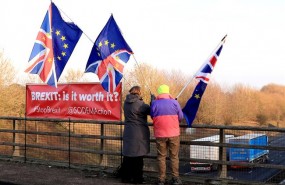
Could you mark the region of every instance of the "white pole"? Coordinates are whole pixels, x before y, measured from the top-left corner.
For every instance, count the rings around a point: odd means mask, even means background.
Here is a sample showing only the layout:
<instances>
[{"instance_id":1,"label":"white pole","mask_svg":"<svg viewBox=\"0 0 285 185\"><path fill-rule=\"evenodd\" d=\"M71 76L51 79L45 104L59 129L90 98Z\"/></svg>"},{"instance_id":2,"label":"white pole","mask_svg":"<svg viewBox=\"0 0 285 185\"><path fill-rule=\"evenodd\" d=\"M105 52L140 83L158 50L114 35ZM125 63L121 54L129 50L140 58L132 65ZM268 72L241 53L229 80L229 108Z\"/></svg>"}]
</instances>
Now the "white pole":
<instances>
[{"instance_id":1,"label":"white pole","mask_svg":"<svg viewBox=\"0 0 285 185\"><path fill-rule=\"evenodd\" d=\"M190 83L195 77L196 76L197 72L199 72L204 65L204 62L203 64L195 74L195 75L193 75L191 79L186 84L177 96L176 99L178 99L178 98ZM209 57L206 59L210 58L213 53L221 44L225 42L225 37L226 39L227 35L225 35L220 42L211 53Z\"/></svg>"},{"instance_id":2,"label":"white pole","mask_svg":"<svg viewBox=\"0 0 285 185\"><path fill-rule=\"evenodd\" d=\"M177 96L176 99L178 99L178 98L186 88L188 86L195 76L194 74L192 77L186 84Z\"/></svg>"},{"instance_id":3,"label":"white pole","mask_svg":"<svg viewBox=\"0 0 285 185\"><path fill-rule=\"evenodd\" d=\"M144 76L140 70L140 66L137 61L133 53L132 55L135 61L137 66L138 66L138 71L139 69L140 74L143 78L150 93L152 94L149 86L145 78L145 74Z\"/></svg>"}]
</instances>

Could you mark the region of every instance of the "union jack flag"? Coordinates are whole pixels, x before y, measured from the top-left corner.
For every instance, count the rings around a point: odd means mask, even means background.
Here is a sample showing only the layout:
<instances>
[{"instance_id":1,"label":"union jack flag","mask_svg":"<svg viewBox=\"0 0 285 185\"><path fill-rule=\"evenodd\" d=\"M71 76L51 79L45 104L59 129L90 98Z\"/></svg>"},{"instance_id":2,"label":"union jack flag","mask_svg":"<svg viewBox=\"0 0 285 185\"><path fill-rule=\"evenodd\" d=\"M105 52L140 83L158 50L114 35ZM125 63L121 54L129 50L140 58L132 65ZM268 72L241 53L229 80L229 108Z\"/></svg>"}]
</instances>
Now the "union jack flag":
<instances>
[{"instance_id":1,"label":"union jack flag","mask_svg":"<svg viewBox=\"0 0 285 185\"><path fill-rule=\"evenodd\" d=\"M221 44L218 48L213 54L202 66L195 75L195 78L201 80L205 83L208 83L210 79L211 73L215 66L218 58L222 50L223 46L223 44Z\"/></svg>"},{"instance_id":2,"label":"union jack flag","mask_svg":"<svg viewBox=\"0 0 285 185\"><path fill-rule=\"evenodd\" d=\"M38 74L42 81L48 85L57 87L57 82L71 55L78 41L82 34L81 29L74 24L65 22L62 18L58 9L52 1L42 23L40 30L38 34L30 56L29 61L29 67L24 71L33 74Z\"/></svg>"},{"instance_id":3,"label":"union jack flag","mask_svg":"<svg viewBox=\"0 0 285 185\"><path fill-rule=\"evenodd\" d=\"M221 52L225 41L226 35L222 40L217 48L213 53L210 58L206 61L194 76L195 78L199 80L199 81L194 90L191 97L190 98L187 102L185 106L182 110L184 114L184 117L187 123L188 127L191 127L192 123L194 120L196 116L201 100L202 97L206 89L208 83L210 79L211 72L212 72L214 67Z\"/></svg>"},{"instance_id":4,"label":"union jack flag","mask_svg":"<svg viewBox=\"0 0 285 185\"><path fill-rule=\"evenodd\" d=\"M115 21L115 20L112 14L108 21L103 29L100 33L95 42L90 54L86 67L85 72L91 72L97 74L98 77L103 88L108 92L113 92L115 91L123 76L123 71L125 64L129 61L130 56L133 52L126 42L122 35L118 26Z\"/></svg>"}]
</instances>

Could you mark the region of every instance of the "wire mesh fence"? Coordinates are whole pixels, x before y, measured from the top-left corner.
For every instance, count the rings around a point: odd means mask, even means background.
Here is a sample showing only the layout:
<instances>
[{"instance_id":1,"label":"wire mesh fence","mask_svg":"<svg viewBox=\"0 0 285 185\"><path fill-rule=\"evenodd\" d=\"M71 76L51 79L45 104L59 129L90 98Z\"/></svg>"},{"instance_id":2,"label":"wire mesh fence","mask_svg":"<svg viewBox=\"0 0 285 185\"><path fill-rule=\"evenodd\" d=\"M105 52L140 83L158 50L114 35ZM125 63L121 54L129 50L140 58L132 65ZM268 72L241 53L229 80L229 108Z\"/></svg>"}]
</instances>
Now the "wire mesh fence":
<instances>
[{"instance_id":1,"label":"wire mesh fence","mask_svg":"<svg viewBox=\"0 0 285 185\"><path fill-rule=\"evenodd\" d=\"M186 126L181 124L180 167L180 175L186 178L196 178L204 179L205 182L209 180L216 181L223 180L249 184L254 182L265 183L277 183L282 182L285 178L284 169L285 171L285 129L279 128L244 127L228 126L206 125L194 125L196 131L189 135L185 133ZM122 136L124 125L122 122L105 122L73 120L31 119L8 117L2 117L0 120L0 156L27 161L34 161L43 162L47 164L57 164L71 167L72 165L95 167L97 166L115 168L121 164L122 158ZM144 170L150 172L157 173L156 158L156 147L152 124L149 124L151 132L151 152L145 158L145 163ZM168 159L168 172L170 163Z\"/></svg>"}]
</instances>

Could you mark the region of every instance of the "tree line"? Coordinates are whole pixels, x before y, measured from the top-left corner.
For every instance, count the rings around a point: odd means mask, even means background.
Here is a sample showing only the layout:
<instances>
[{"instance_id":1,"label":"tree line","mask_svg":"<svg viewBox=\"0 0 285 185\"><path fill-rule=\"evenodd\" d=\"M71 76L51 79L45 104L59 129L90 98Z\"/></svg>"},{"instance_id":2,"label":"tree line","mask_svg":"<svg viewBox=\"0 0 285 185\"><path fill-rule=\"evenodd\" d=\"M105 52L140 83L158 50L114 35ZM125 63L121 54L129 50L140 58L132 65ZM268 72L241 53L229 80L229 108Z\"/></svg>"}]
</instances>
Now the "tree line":
<instances>
[{"instance_id":1,"label":"tree line","mask_svg":"<svg viewBox=\"0 0 285 185\"><path fill-rule=\"evenodd\" d=\"M241 84L236 84L230 87L222 86L211 79L202 98L200 106L194 123L201 124L238 125L244 126L251 125L270 126L285 127L285 86L272 83L264 86L260 89L256 89L252 87ZM123 88L122 99L124 99L130 88L134 85L138 85L142 86L143 98L147 104L150 102L150 93L157 95L156 88L162 84L167 84L170 88L170 92L175 98L183 88L186 83L192 78L192 75L184 74L178 70L164 70L158 69L148 64L142 63L141 65L137 65L130 68L126 68L124 72L124 76L122 80ZM17 79L16 71L9 59L5 58L4 54L0 52L0 116L19 116L24 117L25 113L25 83L42 83L37 75L28 75L28 79ZM59 83L78 82L86 82L89 80L84 77L83 71L70 69L60 79ZM193 80L186 88L178 99L179 103L183 108L192 93L197 83Z\"/></svg>"}]
</instances>

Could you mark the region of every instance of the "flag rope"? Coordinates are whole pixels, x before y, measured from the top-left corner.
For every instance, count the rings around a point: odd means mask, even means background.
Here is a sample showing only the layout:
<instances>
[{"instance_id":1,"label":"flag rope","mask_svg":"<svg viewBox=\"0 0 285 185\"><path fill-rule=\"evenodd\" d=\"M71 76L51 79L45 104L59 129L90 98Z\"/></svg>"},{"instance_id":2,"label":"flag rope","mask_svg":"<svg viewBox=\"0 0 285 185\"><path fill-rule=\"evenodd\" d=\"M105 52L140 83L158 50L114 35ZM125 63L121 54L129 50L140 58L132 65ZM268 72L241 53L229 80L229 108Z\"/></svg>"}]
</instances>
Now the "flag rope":
<instances>
[{"instance_id":1,"label":"flag rope","mask_svg":"<svg viewBox=\"0 0 285 185\"><path fill-rule=\"evenodd\" d=\"M71 22L75 23L62 9L58 7L58 8ZM151 95L151 91L149 86L144 76L141 72L139 69L139 71L140 73L144 79L144 80L146 83L146 85ZM83 34L89 39L89 42L90 40L93 45L95 42L81 29ZM135 61L137 66L140 67L140 66L137 61L133 53L132 55ZM131 84L127 82L129 85ZM124 77L123 78L127 81ZM80 28L79 25L78 27ZM52 3L52 0L51 1Z\"/></svg>"},{"instance_id":2,"label":"flag rope","mask_svg":"<svg viewBox=\"0 0 285 185\"><path fill-rule=\"evenodd\" d=\"M177 99L179 98L182 93L183 93L186 88L191 82L195 77L197 73L196 71L195 75L192 76L192 77L185 85L179 93L176 98ZM219 43L211 53L207 59L211 56L214 51L224 43L227 36L227 33L221 40ZM202 65L199 69L198 71L200 71L201 67L203 67L204 66L204 62Z\"/></svg>"},{"instance_id":3,"label":"flag rope","mask_svg":"<svg viewBox=\"0 0 285 185\"><path fill-rule=\"evenodd\" d=\"M94 42L82 29L78 26L82 31L82 32L93 45L95 44L95 40ZM62 9L58 7L58 8L69 20L75 24L75 23ZM107 67L105 63L102 64L106 67Z\"/></svg>"},{"instance_id":4,"label":"flag rope","mask_svg":"<svg viewBox=\"0 0 285 185\"><path fill-rule=\"evenodd\" d=\"M65 13L62 9L58 7L58 8L69 20L75 24L75 22ZM83 34L90 40L88 41L91 41L93 45L94 43L94 41L81 29ZM79 25L78 27L80 28ZM51 1L52 3L52 0Z\"/></svg>"},{"instance_id":5,"label":"flag rope","mask_svg":"<svg viewBox=\"0 0 285 185\"><path fill-rule=\"evenodd\" d=\"M82 30L82 32L94 46L95 42ZM71 22L74 22L62 9L58 8ZM127 79L123 76L124 79L128 84L130 87L130 84ZM105 65L107 67L105 63L102 64Z\"/></svg>"}]
</instances>

